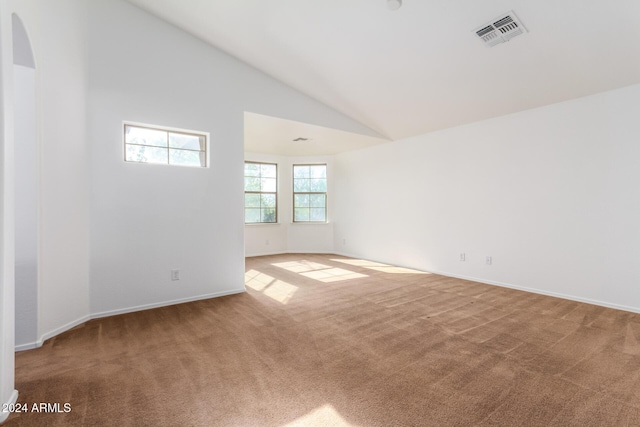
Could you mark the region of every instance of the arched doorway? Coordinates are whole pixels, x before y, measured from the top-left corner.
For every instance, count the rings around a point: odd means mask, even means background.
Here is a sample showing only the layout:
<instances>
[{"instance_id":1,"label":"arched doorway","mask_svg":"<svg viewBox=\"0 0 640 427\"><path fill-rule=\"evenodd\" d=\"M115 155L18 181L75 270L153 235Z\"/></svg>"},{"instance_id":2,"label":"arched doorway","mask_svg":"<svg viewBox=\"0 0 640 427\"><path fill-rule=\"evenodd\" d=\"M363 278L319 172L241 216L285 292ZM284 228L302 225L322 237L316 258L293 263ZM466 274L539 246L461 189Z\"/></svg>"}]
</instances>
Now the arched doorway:
<instances>
[{"instance_id":1,"label":"arched doorway","mask_svg":"<svg viewBox=\"0 0 640 427\"><path fill-rule=\"evenodd\" d=\"M25 26L17 15L12 14L14 103L14 197L15 219L15 343L17 349L33 348L37 342L38 330L38 201L39 197L38 154L36 111L36 66L32 48Z\"/></svg>"}]
</instances>

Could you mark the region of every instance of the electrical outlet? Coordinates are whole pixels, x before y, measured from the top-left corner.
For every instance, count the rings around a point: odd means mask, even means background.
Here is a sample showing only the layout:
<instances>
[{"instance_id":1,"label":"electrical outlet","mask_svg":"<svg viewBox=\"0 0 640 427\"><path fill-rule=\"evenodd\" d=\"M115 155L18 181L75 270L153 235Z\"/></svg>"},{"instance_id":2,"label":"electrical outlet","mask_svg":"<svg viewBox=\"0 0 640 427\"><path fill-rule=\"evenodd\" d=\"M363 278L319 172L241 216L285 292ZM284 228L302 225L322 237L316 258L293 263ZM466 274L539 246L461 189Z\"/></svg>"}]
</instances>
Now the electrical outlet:
<instances>
[{"instance_id":1,"label":"electrical outlet","mask_svg":"<svg viewBox=\"0 0 640 427\"><path fill-rule=\"evenodd\" d=\"M466 254L464 253L460 253L460 261L464 262L465 260L466 262Z\"/></svg>"},{"instance_id":2,"label":"electrical outlet","mask_svg":"<svg viewBox=\"0 0 640 427\"><path fill-rule=\"evenodd\" d=\"M270 242L268 238L265 242L265 243L268 247L270 244Z\"/></svg>"},{"instance_id":3,"label":"electrical outlet","mask_svg":"<svg viewBox=\"0 0 640 427\"><path fill-rule=\"evenodd\" d=\"M180 280L180 270L171 270L171 279L172 281L176 281Z\"/></svg>"},{"instance_id":4,"label":"electrical outlet","mask_svg":"<svg viewBox=\"0 0 640 427\"><path fill-rule=\"evenodd\" d=\"M345 245L346 245L346 238L343 238L342 240L342 244Z\"/></svg>"},{"instance_id":5,"label":"electrical outlet","mask_svg":"<svg viewBox=\"0 0 640 427\"><path fill-rule=\"evenodd\" d=\"M492 265L492 258L491 256L487 256L486 259L486 265Z\"/></svg>"}]
</instances>

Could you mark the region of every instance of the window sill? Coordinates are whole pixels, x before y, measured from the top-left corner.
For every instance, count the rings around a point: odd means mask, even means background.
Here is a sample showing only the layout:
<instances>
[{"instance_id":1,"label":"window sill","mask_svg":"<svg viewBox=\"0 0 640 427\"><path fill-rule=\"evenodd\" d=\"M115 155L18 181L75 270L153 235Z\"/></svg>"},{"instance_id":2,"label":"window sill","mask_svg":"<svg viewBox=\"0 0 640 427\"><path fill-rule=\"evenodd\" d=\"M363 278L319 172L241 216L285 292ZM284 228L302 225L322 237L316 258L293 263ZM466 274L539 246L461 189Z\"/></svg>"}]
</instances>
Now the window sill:
<instances>
[{"instance_id":1,"label":"window sill","mask_svg":"<svg viewBox=\"0 0 640 427\"><path fill-rule=\"evenodd\" d=\"M318 225L322 226L324 225L328 225L331 223L328 221L326 222L292 222L289 224L294 225L306 225L304 226L313 225Z\"/></svg>"},{"instance_id":2,"label":"window sill","mask_svg":"<svg viewBox=\"0 0 640 427\"><path fill-rule=\"evenodd\" d=\"M277 223L246 223L243 225L251 227L260 226L279 226L282 224L279 222L275 222Z\"/></svg>"}]
</instances>

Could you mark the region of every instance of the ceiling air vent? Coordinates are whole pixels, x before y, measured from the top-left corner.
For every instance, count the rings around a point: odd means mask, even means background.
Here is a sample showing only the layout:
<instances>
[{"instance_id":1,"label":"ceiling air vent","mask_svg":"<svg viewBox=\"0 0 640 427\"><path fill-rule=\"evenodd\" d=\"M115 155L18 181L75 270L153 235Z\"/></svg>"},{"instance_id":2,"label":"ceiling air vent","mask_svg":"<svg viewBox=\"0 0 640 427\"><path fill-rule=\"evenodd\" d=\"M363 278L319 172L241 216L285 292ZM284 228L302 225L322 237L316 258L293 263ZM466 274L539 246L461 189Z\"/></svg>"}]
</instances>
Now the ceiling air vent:
<instances>
[{"instance_id":1,"label":"ceiling air vent","mask_svg":"<svg viewBox=\"0 0 640 427\"><path fill-rule=\"evenodd\" d=\"M492 47L498 44L506 42L513 38L526 32L525 28L521 23L513 11L511 11L498 17L491 22L484 25L474 31L487 47Z\"/></svg>"}]
</instances>

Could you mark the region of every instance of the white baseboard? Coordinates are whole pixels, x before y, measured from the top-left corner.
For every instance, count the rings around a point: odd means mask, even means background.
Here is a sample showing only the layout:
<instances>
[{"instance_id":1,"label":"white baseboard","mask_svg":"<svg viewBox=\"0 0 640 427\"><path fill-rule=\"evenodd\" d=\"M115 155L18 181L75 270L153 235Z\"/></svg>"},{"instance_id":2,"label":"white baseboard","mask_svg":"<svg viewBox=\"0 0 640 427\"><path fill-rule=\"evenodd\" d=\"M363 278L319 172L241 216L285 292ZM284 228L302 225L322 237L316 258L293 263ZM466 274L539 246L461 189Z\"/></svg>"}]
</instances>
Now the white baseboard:
<instances>
[{"instance_id":1,"label":"white baseboard","mask_svg":"<svg viewBox=\"0 0 640 427\"><path fill-rule=\"evenodd\" d=\"M15 352L28 350L41 347L45 341L92 319L105 317L139 311L201 300L241 293L246 292L245 288L240 290L229 290L174 300L142 305L90 314L82 317L46 333L41 336L36 342L32 343L22 344L15 347Z\"/></svg>"},{"instance_id":2,"label":"white baseboard","mask_svg":"<svg viewBox=\"0 0 640 427\"><path fill-rule=\"evenodd\" d=\"M18 345L15 346L15 352L28 350L38 348L42 346L45 341L51 338L69 330L91 319L91 315L86 315L79 318L59 327L45 333L35 342Z\"/></svg>"},{"instance_id":3,"label":"white baseboard","mask_svg":"<svg viewBox=\"0 0 640 427\"><path fill-rule=\"evenodd\" d=\"M3 402L3 409L7 406L11 406L17 402L18 395L18 391L14 389L11 394L8 401L7 402ZM0 424L4 422L9 416L11 412L5 411L0 411Z\"/></svg>"},{"instance_id":4,"label":"white baseboard","mask_svg":"<svg viewBox=\"0 0 640 427\"><path fill-rule=\"evenodd\" d=\"M249 254L245 254L245 258L249 258L256 257L264 256L279 255L287 253L286 251L276 251L274 252L262 252Z\"/></svg>"},{"instance_id":5,"label":"white baseboard","mask_svg":"<svg viewBox=\"0 0 640 427\"><path fill-rule=\"evenodd\" d=\"M430 273L467 280L497 286L528 292L543 295L555 297L573 301L591 304L630 312L640 313L640 308L628 306L571 295L522 286L468 276L461 275L449 272L433 270L427 270ZM360 256L352 254L335 252L335 254L352 258L361 258ZM397 266L421 270L422 269L411 266L406 266L389 263ZM383 261L370 260L375 262L388 263Z\"/></svg>"},{"instance_id":6,"label":"white baseboard","mask_svg":"<svg viewBox=\"0 0 640 427\"><path fill-rule=\"evenodd\" d=\"M334 251L331 250L327 251L310 251L306 250L304 251L290 250L286 250L288 251L268 252L262 253L246 254L245 257L248 258L264 256L280 255L289 254L334 254Z\"/></svg>"},{"instance_id":7,"label":"white baseboard","mask_svg":"<svg viewBox=\"0 0 640 427\"><path fill-rule=\"evenodd\" d=\"M521 286L512 284L466 276L447 272L443 272L430 270L429 272L436 274L487 284L523 291L543 295L555 297L578 302L611 308L636 313L640 313L640 308L628 306L597 300L560 293Z\"/></svg>"},{"instance_id":8,"label":"white baseboard","mask_svg":"<svg viewBox=\"0 0 640 427\"><path fill-rule=\"evenodd\" d=\"M246 292L246 289L233 289L235 290L230 290L218 292L191 297L155 303L136 306L121 309L111 310L91 314L91 319L99 318L145 310L179 304L201 300L237 294Z\"/></svg>"},{"instance_id":9,"label":"white baseboard","mask_svg":"<svg viewBox=\"0 0 640 427\"><path fill-rule=\"evenodd\" d=\"M43 341L39 340L34 342L24 344L16 345L15 348L15 352L19 352L33 349L37 348L41 346Z\"/></svg>"}]
</instances>

